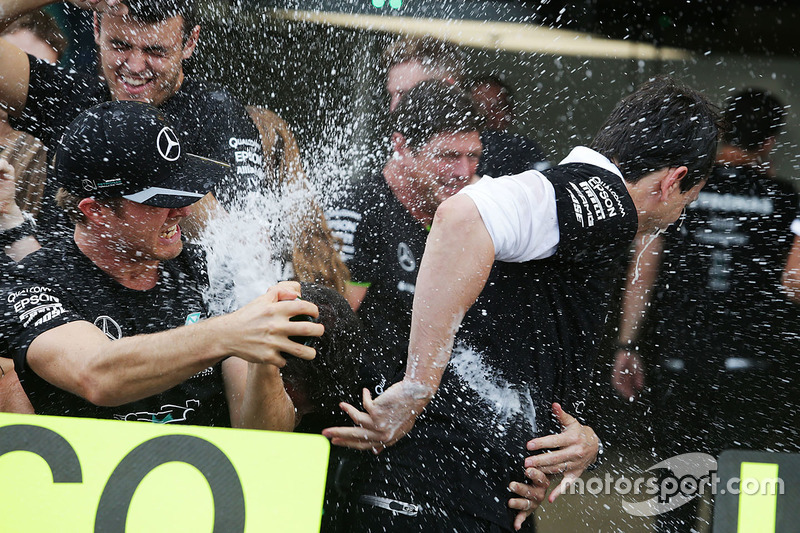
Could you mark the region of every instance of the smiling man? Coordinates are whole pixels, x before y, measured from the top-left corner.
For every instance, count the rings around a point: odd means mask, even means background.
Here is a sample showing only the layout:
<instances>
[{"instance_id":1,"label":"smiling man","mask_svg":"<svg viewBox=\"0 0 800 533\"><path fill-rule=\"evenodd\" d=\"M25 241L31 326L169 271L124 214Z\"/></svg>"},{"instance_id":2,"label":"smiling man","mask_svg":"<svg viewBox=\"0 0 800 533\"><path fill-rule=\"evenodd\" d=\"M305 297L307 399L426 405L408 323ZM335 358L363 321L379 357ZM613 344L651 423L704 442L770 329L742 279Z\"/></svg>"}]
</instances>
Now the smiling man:
<instances>
[{"instance_id":1,"label":"smiling man","mask_svg":"<svg viewBox=\"0 0 800 533\"><path fill-rule=\"evenodd\" d=\"M328 213L330 225L344 243L342 254L350 269L353 282L347 285L346 296L364 323L369 337L378 339L391 355L386 369L395 371L405 358L405 345L410 325L411 308L418 265L436 209L441 202L478 179L475 173L481 153L480 133L482 122L467 94L453 85L438 81L425 81L410 90L399 102L393 114L392 155L381 173L363 181L349 196L349 203Z\"/></svg>"},{"instance_id":2,"label":"smiling man","mask_svg":"<svg viewBox=\"0 0 800 533\"><path fill-rule=\"evenodd\" d=\"M16 270L6 272L1 294L4 329L0 351L13 355L21 383L37 414L284 430L294 428L294 409L282 383L279 368L285 364L285 354L312 360L315 350L290 340L289 336L321 336L324 326L310 322L289 320L299 313L317 317L317 307L298 298L301 289L297 283L280 284L235 313L209 319L202 293L208 282L200 250L182 242L180 223L195 202L202 198L227 171L228 164L195 155L183 146L175 129L155 107L139 102L105 102L81 114L67 129L55 155L55 173L63 185L57 201L74 223L73 235L29 255Z\"/></svg>"},{"instance_id":3,"label":"smiling man","mask_svg":"<svg viewBox=\"0 0 800 533\"><path fill-rule=\"evenodd\" d=\"M667 78L656 78L619 102L589 148L577 147L555 168L499 178L485 177L440 204L418 269L404 376L376 398L364 391L363 412L348 404L342 405L358 427L327 428L323 433L335 444L379 452L383 476L371 475L361 501L365 527L351 531L511 531L526 527L525 520L544 495L545 474L564 474L561 484L549 494L552 501L593 462L598 452L597 437L566 412L581 416L619 262L624 259L636 234L649 234L677 220L683 208L696 199L707 178L716 148L718 124L715 110L702 95ZM509 489L528 499L505 500ZM534 485L524 484L523 469Z\"/></svg>"},{"instance_id":4,"label":"smiling man","mask_svg":"<svg viewBox=\"0 0 800 533\"><path fill-rule=\"evenodd\" d=\"M119 0L73 0L74 5L95 10L95 39L98 46L103 77L91 77L52 66L27 55L11 44L0 40L0 107L8 110L12 127L32 134L42 140L52 153L66 126L82 111L102 102L112 100L130 100L144 102L160 107L165 115L180 129L180 141L194 153L229 163L230 170L213 191L224 205L236 190L251 189L264 181L259 134L243 107L227 91L185 78L183 64L193 55L199 39L200 27L194 20L192 2L188 0L132 0L124 3ZM51 175L47 181L43 208L38 222L45 242L70 233L70 225L52 200L58 185ZM16 0L4 4L0 19L0 30L23 14L49 4L52 0Z\"/></svg>"}]
</instances>

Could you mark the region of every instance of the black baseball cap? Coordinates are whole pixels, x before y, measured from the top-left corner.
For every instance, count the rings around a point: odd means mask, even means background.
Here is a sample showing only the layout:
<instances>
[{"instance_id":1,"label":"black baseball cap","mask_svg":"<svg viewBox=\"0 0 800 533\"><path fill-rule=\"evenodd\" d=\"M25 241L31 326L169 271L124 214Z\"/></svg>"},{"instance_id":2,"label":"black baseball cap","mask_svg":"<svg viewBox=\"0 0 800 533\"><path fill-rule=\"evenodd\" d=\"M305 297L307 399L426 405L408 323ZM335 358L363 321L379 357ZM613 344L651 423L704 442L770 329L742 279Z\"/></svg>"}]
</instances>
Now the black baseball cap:
<instances>
[{"instance_id":1,"label":"black baseball cap","mask_svg":"<svg viewBox=\"0 0 800 533\"><path fill-rule=\"evenodd\" d=\"M186 152L180 140L180 136L161 112L149 104L132 101L104 102L83 112L68 126L57 148L54 162L56 178L59 184L72 194L81 198L91 197L100 199L121 197L139 203L155 207L180 208L195 203L214 187L230 170L230 164Z\"/></svg>"}]
</instances>

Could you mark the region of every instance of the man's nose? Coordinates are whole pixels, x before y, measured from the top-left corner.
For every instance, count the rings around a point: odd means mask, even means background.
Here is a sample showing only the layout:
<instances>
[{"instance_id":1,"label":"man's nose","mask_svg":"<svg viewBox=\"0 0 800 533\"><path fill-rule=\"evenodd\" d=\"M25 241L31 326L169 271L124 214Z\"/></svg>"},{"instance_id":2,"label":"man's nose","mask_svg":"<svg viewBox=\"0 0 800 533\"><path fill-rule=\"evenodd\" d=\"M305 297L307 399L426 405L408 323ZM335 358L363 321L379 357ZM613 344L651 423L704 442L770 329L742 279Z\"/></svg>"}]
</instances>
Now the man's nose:
<instances>
[{"instance_id":1,"label":"man's nose","mask_svg":"<svg viewBox=\"0 0 800 533\"><path fill-rule=\"evenodd\" d=\"M128 70L133 73L138 73L142 72L147 69L147 64L145 54L139 50L133 49L129 51L125 60L125 64Z\"/></svg>"},{"instance_id":2,"label":"man's nose","mask_svg":"<svg viewBox=\"0 0 800 533\"><path fill-rule=\"evenodd\" d=\"M178 208L172 208L169 213L169 218L182 218L188 216L191 212L191 206L186 206Z\"/></svg>"},{"instance_id":3,"label":"man's nose","mask_svg":"<svg viewBox=\"0 0 800 533\"><path fill-rule=\"evenodd\" d=\"M473 161L469 156L464 155L460 157L454 162L453 167L453 172L460 176L472 176L475 172Z\"/></svg>"}]
</instances>

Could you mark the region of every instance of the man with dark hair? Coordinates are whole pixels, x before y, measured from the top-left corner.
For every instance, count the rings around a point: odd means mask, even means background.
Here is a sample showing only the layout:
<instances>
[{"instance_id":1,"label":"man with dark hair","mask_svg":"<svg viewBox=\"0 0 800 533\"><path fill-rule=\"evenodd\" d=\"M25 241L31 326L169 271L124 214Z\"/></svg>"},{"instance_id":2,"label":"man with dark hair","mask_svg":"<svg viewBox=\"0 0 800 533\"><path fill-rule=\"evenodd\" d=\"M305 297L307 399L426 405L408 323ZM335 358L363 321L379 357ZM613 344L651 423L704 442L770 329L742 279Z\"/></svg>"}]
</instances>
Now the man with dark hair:
<instances>
[{"instance_id":1,"label":"man with dark hair","mask_svg":"<svg viewBox=\"0 0 800 533\"><path fill-rule=\"evenodd\" d=\"M338 228L345 243L344 252L354 282L348 290L349 299L363 321L372 349L365 354L365 375L377 394L404 375L415 285L420 260L436 209L442 202L478 179L475 171L481 151L480 132L483 122L469 96L455 85L429 79L420 83L404 94L394 112L393 156L384 168L384 175L364 183L351 196L353 204L330 213L332 228ZM473 424L467 433L453 432L450 425L475 419L463 406L478 400L464 391L449 390L441 399L438 417L421 423L421 435L409 442L407 449L390 452L365 464L365 481L356 487L357 514L350 517L351 526L364 531L378 530L394 519L373 497L418 504L425 500L427 481L406 473L406 464L428 464L427 476L449 475L460 476L462 483L453 484L463 490L483 492L486 482L480 481L474 490L475 470L480 470L493 483L482 496L481 506L488 500L506 516L507 482L499 492L493 484L497 479L506 480L519 465L498 465L492 453L476 457L472 467L465 469L463 460L473 457L456 452L441 453L441 443L456 441L455 450L466 441L474 445L474 450L483 450L491 440L502 450L513 437L504 432L498 433L483 423ZM441 494L441 505L431 512L447 528L461 531L482 530L488 523L479 520L473 524L470 512L462 509L459 494ZM512 500L517 509L533 510L543 496L545 476L540 474L540 493L534 494L527 486L512 485ZM478 314L493 322L486 332L497 332L496 325L505 318L503 297L513 298L513 294L497 293L498 298L482 306ZM424 516L410 520L413 527L432 528L429 519ZM391 491L397 478L408 479L402 492ZM476 333L482 329L478 324L471 332Z\"/></svg>"},{"instance_id":2,"label":"man with dark hair","mask_svg":"<svg viewBox=\"0 0 800 533\"><path fill-rule=\"evenodd\" d=\"M407 38L396 41L385 50L382 59L383 66L387 73L386 88L390 98L389 110L394 111L403 95L420 82L427 80L439 80L459 85L464 82L466 64L464 53L457 47L449 43L428 37L423 38ZM494 177L515 174L547 164L541 147L534 141L525 137L507 132L489 132L485 130L480 133L483 146L483 156L476 171L478 175L489 175Z\"/></svg>"},{"instance_id":3,"label":"man with dark hair","mask_svg":"<svg viewBox=\"0 0 800 533\"><path fill-rule=\"evenodd\" d=\"M3 283L1 293L5 329L0 353L12 353L20 381L37 413L109 419L289 430L294 426L294 411L279 375L287 354L311 360L315 350L292 341L289 336L320 336L322 325L290 319L296 315L317 316L316 306L298 299L299 284L280 284L235 313L209 319L202 293L209 283L200 249L183 244L179 222L228 170L228 164L193 154L180 142L180 135L157 108L138 102L105 102L84 112L66 129L55 156L55 172L66 191L64 197L82 213L71 236L27 256Z\"/></svg>"},{"instance_id":4,"label":"man with dark hair","mask_svg":"<svg viewBox=\"0 0 800 533\"><path fill-rule=\"evenodd\" d=\"M415 86L401 99L393 114L392 155L384 167L383 173L364 180L349 196L348 204L327 212L331 227L343 241L342 255L351 271L351 281L346 292L348 300L363 322L368 337L374 339L382 354L370 363L381 362L380 377L389 377L401 367L405 356L416 276L434 213L440 203L477 179L475 171L481 152L480 133L482 122L468 96L457 87L440 81L426 81Z\"/></svg>"},{"instance_id":5,"label":"man with dark hair","mask_svg":"<svg viewBox=\"0 0 800 533\"><path fill-rule=\"evenodd\" d=\"M317 433L330 426L332 420L341 420L342 414L338 406L346 398L357 399L360 380L359 371L363 351L367 343L361 322L342 295L330 288L308 283L301 283L302 299L315 305L318 309L318 318L314 321L324 326L322 337L302 339L305 343L316 350L317 356L311 361L289 357L281 372L287 391L295 406L298 431Z\"/></svg>"},{"instance_id":6,"label":"man with dark hair","mask_svg":"<svg viewBox=\"0 0 800 533\"><path fill-rule=\"evenodd\" d=\"M42 140L52 154L65 128L81 111L107 100L129 100L146 102L159 107L181 129L182 141L193 153L227 162L232 169L213 191L224 205L236 190L251 189L263 183L264 175L259 135L244 107L225 90L185 79L183 63L193 55L199 39L200 29L193 17L194 2L187 0L71 0L75 5L96 10L94 29L102 71L102 79L60 69L28 56L11 44L0 40L0 107L7 109L13 127L29 133ZM52 201L58 185L50 175L45 189L43 210L39 220L43 239L52 240L69 233L69 225ZM0 13L0 31L19 16L48 4L53 0L17 0Z\"/></svg>"},{"instance_id":7,"label":"man with dark hair","mask_svg":"<svg viewBox=\"0 0 800 533\"><path fill-rule=\"evenodd\" d=\"M785 106L769 92L750 88L732 95L723 114L731 129L725 133L710 180L680 226L647 245L638 247L627 281L612 382L619 394L632 400L644 387L645 360L649 369L654 396L654 428L659 461L681 453L704 452L717 456L724 448L737 447L756 449L797 449L796 428L786 416L785 388L777 385L778 375L789 375L787 369L796 367L795 357L799 321L798 309L780 291L781 278L793 240L791 224L796 214L798 195L789 183L771 179L772 168L769 157L786 116ZM659 517L660 531L688 530L696 526L696 501Z\"/></svg>"},{"instance_id":8,"label":"man with dark hair","mask_svg":"<svg viewBox=\"0 0 800 533\"><path fill-rule=\"evenodd\" d=\"M359 428L328 428L324 433L334 444L380 451L389 445L387 462L392 456L388 492L417 498L428 517L455 496L462 519L472 514L474 526L483 522L485 530L510 530L513 521L495 499L508 487L520 489L521 469L538 484L543 474L565 474L562 483L550 495L551 502L595 460L598 444L581 446L580 454L569 448L524 458L530 451L565 447L565 441L576 443L587 429L563 411L580 413L603 327L618 262L624 258L635 235L651 233L676 221L684 206L696 198L713 161L718 131L716 111L700 94L669 79L656 78L619 103L595 140L596 150L578 146L560 165L543 172L531 171L515 176L480 180L438 207L417 278L405 377L374 400L364 391L364 413L347 404L343 406ZM410 463L416 438L428 439L425 426L443 416L442 406L451 404L445 399L465 390L470 383L478 394L458 405L466 416L444 418L450 440L433 455ZM489 324L502 329L475 328L474 322L487 324L479 310L500 295L514 297L503 301L505 314ZM441 461L460 461L465 465L461 473L447 474L447 484L431 479L429 471ZM469 345L453 347L456 332L468 310ZM496 434L487 445L474 441L478 426ZM515 399L514 408L498 409L493 390L501 389L505 403ZM470 347L487 368L476 373L469 361ZM531 508L521 506L512 526L519 529ZM489 278L496 261L506 262L500 277ZM550 405L565 431L558 433L549 416ZM405 486L427 487L411 495ZM490 476L474 475L489 467ZM447 494L454 485L459 493Z\"/></svg>"}]
</instances>

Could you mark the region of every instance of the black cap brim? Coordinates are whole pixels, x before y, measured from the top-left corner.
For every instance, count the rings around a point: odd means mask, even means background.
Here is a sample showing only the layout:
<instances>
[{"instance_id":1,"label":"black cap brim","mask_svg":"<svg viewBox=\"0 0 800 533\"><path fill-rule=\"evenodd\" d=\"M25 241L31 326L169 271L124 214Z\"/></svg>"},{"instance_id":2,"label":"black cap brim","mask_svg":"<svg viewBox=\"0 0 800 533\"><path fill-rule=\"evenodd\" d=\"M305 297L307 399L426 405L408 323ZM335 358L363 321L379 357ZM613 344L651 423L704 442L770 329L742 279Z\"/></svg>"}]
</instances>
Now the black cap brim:
<instances>
[{"instance_id":1,"label":"black cap brim","mask_svg":"<svg viewBox=\"0 0 800 533\"><path fill-rule=\"evenodd\" d=\"M185 153L181 170L174 173L156 187L150 187L139 192L123 195L125 199L149 206L175 209L192 205L214 189L217 184L229 173L231 166L226 163L193 154Z\"/></svg>"}]
</instances>

